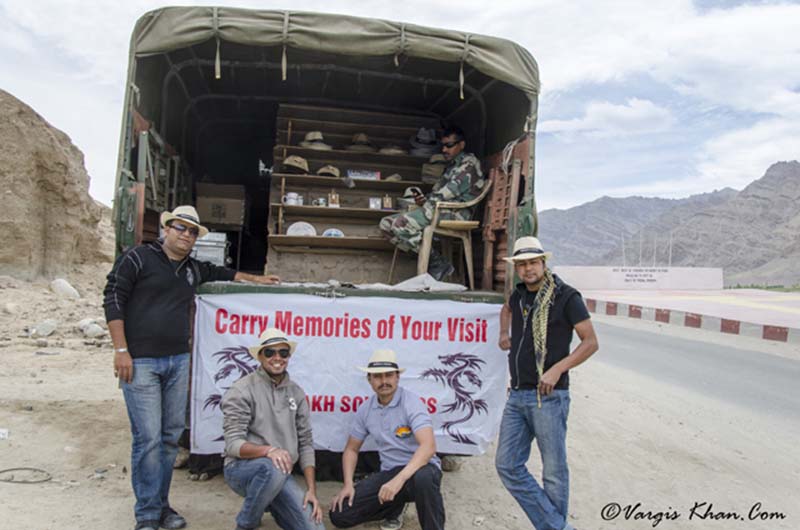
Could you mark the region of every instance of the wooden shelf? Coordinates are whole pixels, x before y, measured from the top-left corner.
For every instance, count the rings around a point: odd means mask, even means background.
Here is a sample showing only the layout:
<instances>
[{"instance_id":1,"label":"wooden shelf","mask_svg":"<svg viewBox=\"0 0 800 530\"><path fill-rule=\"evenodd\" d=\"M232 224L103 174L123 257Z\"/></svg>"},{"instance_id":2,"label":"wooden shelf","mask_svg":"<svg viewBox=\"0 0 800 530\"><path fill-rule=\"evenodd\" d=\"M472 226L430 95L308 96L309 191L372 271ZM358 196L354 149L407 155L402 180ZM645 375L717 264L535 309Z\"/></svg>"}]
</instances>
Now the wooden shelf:
<instances>
[{"instance_id":1,"label":"wooden shelf","mask_svg":"<svg viewBox=\"0 0 800 530\"><path fill-rule=\"evenodd\" d=\"M337 165L337 162L342 163L377 164L421 168L422 164L427 162L430 156L417 156L409 154L399 154L395 155L372 152L351 151L343 149L322 150L292 145L276 145L273 150L275 161L284 159L283 151L286 150L286 156L297 155L307 159L325 160L330 164Z\"/></svg>"},{"instance_id":2,"label":"wooden shelf","mask_svg":"<svg viewBox=\"0 0 800 530\"><path fill-rule=\"evenodd\" d=\"M335 208L336 207L301 205L303 206L291 205L284 205L280 203L272 203L271 208L283 208L285 215L304 217L352 218L359 219L372 219L378 221L384 217L400 212L397 210L390 210L362 208L343 207Z\"/></svg>"},{"instance_id":3,"label":"wooden shelf","mask_svg":"<svg viewBox=\"0 0 800 530\"><path fill-rule=\"evenodd\" d=\"M396 181L353 179L355 185L352 189L345 185L343 178L330 177L313 175L302 175L283 173L273 173L272 179L284 179L287 184L299 186L320 186L334 188L341 188L359 190L403 191L410 186L415 186L419 187L424 191L431 189L433 185L417 181L410 181L406 180Z\"/></svg>"},{"instance_id":4,"label":"wooden shelf","mask_svg":"<svg viewBox=\"0 0 800 530\"><path fill-rule=\"evenodd\" d=\"M268 240L270 246L279 249L282 247L300 247L323 248L369 250L393 251L394 247L390 242L382 238L376 237L341 237L307 236L270 235Z\"/></svg>"}]
</instances>

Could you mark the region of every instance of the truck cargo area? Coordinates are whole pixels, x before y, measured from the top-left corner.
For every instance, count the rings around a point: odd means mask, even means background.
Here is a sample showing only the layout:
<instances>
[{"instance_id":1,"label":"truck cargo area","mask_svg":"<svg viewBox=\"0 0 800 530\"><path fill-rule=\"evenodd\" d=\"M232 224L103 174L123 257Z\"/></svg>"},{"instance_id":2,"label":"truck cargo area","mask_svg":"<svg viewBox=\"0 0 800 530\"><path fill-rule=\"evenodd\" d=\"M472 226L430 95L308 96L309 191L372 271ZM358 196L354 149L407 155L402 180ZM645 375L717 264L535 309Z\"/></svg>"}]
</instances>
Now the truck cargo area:
<instances>
[{"instance_id":1,"label":"truck cargo area","mask_svg":"<svg viewBox=\"0 0 800 530\"><path fill-rule=\"evenodd\" d=\"M394 260L392 284L416 275L416 255L394 254L394 247L379 236L378 223L382 217L398 210L404 190L413 185L429 192L432 183L422 180L422 168L429 157L410 154L409 141L421 127L440 130L446 124L458 124L465 132L467 151L477 154L494 187L477 211L481 226L471 232L477 289L502 290L506 280L505 256L509 231L535 231L535 209L532 201L533 133L536 105L529 94L510 83L486 73L466 62L414 56L402 52L375 55L365 37L363 54L357 54L343 33L341 46L292 47L290 39L268 45L262 42L233 42L212 36L200 42L172 46L167 50L138 52L135 38L131 57L130 86L123 126L117 205L119 247L157 238L159 213L180 204L196 204L204 225L225 235L229 265L242 271L278 273L284 280L325 281L331 278L354 283L386 282ZM461 247L446 242L458 271L449 281L467 282ZM307 160L308 172L288 172L283 164L293 154ZM321 132L330 150L300 145L311 131ZM376 150L369 152L348 149L357 133L366 135ZM297 221L310 223L315 234L287 230ZM469 58L469 38L464 42L442 40L442 46L460 47ZM527 197L528 217L516 219L515 209ZM321 166L337 167L340 176L316 174ZM345 27L349 17L336 17L338 31ZM402 151L378 152L379 147L398 146ZM148 36L140 20L134 35ZM343 237L323 237L328 229ZM360 35L354 25L353 40Z\"/></svg>"}]
</instances>

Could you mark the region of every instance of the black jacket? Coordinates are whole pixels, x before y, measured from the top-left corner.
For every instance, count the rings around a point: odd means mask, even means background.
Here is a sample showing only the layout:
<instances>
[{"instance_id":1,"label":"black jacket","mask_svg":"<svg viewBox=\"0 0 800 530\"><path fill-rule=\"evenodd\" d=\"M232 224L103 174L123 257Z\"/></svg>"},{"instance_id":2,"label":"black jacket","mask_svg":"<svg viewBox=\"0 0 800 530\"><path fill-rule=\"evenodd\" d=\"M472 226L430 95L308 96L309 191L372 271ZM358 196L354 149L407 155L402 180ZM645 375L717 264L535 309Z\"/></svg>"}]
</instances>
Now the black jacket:
<instances>
[{"instance_id":1,"label":"black jacket","mask_svg":"<svg viewBox=\"0 0 800 530\"><path fill-rule=\"evenodd\" d=\"M190 311L196 289L199 284L210 281L233 281L235 271L188 257L179 262L172 262L163 250L161 240L151 243L134 247L118 257L108 277L104 293L104 308L107 321L123 320L128 349L132 357L161 357L188 352L190 335Z\"/></svg>"}]
</instances>

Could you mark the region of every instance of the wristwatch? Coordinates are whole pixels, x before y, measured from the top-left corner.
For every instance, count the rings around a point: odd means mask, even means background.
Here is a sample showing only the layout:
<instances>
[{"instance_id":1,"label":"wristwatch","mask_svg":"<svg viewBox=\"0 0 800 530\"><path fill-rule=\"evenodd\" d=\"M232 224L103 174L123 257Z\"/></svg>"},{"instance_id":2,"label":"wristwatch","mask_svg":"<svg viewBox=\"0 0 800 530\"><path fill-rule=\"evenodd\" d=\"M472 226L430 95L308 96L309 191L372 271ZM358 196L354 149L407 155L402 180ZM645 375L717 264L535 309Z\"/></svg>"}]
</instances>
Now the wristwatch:
<instances>
[{"instance_id":1,"label":"wristwatch","mask_svg":"<svg viewBox=\"0 0 800 530\"><path fill-rule=\"evenodd\" d=\"M128 349L126 348L117 348L119 349L115 349L116 354L117 353L121 353L128 352Z\"/></svg>"}]
</instances>

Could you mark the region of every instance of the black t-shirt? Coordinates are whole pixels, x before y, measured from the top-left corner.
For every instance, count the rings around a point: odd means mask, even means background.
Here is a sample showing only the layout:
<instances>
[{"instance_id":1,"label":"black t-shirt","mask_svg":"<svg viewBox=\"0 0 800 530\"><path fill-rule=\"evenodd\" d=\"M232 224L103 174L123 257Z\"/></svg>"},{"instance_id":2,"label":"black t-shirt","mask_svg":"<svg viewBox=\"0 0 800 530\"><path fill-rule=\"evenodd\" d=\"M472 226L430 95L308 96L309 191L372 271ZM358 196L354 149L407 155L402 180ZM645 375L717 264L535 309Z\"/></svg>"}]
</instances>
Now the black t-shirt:
<instances>
[{"instance_id":1,"label":"black t-shirt","mask_svg":"<svg viewBox=\"0 0 800 530\"><path fill-rule=\"evenodd\" d=\"M536 389L538 381L531 328L531 322L535 307L536 292L528 291L524 283L519 283L511 295L508 303L512 313L511 349L508 355L512 389ZM544 372L570 353L570 345L575 324L591 318L579 292L555 276L556 288L548 318L547 351L544 366ZM566 390L569 386L569 376L568 371L562 374L555 388Z\"/></svg>"}]
</instances>

